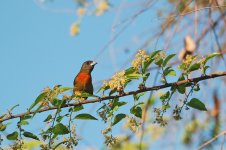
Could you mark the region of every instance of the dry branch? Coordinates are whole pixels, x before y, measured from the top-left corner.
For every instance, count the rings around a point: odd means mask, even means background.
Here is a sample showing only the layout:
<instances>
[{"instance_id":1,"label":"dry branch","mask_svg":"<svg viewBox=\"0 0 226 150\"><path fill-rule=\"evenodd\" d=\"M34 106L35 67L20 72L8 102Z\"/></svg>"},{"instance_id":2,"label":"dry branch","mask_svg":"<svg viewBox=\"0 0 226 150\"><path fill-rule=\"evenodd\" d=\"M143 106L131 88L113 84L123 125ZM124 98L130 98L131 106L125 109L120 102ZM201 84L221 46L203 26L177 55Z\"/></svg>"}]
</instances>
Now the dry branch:
<instances>
[{"instance_id":1,"label":"dry branch","mask_svg":"<svg viewBox=\"0 0 226 150\"><path fill-rule=\"evenodd\" d=\"M197 150L201 150L208 145L213 142L218 138L221 136L226 134L226 131L224 131L222 132L211 139L203 144L199 147L198 146Z\"/></svg>"},{"instance_id":2,"label":"dry branch","mask_svg":"<svg viewBox=\"0 0 226 150\"><path fill-rule=\"evenodd\" d=\"M144 89L137 90L126 92L121 95L118 95L103 97L90 100L86 100L84 101L67 104L64 105L60 108L64 108L74 106L78 106L83 104L94 103L99 102L116 98L123 97L130 95L132 95L148 91L160 90L161 89L167 88L173 86L178 86L187 83L197 83L200 81L223 76L226 76L226 71L224 72L216 73L199 77L189 79L176 82L168 83L161 85L150 87L148 87ZM36 110L15 115L11 114L8 116L2 119L0 119L0 123L5 122L3 121L11 120L11 119L23 117L23 116L32 114L37 113L39 113L51 110L57 109L59 107L52 106L54 107L49 107L41 109L37 111Z\"/></svg>"}]
</instances>

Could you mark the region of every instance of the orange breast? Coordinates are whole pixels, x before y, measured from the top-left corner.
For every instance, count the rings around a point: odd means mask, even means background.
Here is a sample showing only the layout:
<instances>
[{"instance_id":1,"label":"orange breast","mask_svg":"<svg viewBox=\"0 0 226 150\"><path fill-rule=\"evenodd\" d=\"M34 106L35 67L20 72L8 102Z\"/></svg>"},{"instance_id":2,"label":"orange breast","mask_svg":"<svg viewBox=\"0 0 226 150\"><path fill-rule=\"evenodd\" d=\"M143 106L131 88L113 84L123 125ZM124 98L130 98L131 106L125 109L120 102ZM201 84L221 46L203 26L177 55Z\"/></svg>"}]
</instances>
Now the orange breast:
<instances>
[{"instance_id":1,"label":"orange breast","mask_svg":"<svg viewBox=\"0 0 226 150\"><path fill-rule=\"evenodd\" d=\"M83 84L84 87L85 85L91 83L91 79L92 80L90 75L86 73L79 73L76 79L76 82L79 83Z\"/></svg>"}]
</instances>

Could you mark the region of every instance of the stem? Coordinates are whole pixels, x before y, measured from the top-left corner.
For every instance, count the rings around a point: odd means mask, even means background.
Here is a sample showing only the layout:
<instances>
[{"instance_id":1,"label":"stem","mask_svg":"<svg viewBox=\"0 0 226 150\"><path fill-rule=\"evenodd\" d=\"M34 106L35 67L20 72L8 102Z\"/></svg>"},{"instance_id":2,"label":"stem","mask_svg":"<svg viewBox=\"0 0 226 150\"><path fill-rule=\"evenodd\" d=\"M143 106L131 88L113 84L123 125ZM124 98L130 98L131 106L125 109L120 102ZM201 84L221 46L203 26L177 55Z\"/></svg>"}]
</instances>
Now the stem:
<instances>
[{"instance_id":1,"label":"stem","mask_svg":"<svg viewBox=\"0 0 226 150\"><path fill-rule=\"evenodd\" d=\"M187 104L187 101L191 93L192 93L195 86L196 85L193 85L190 90L188 94L186 95L185 93L186 97L183 103L183 104L180 108L179 112L181 112L185 104Z\"/></svg>"},{"instance_id":2,"label":"stem","mask_svg":"<svg viewBox=\"0 0 226 150\"><path fill-rule=\"evenodd\" d=\"M20 150L22 150L22 141L21 143L22 139L22 130L21 125L18 124L17 127L18 125L19 133L19 142ZM20 121L18 123L22 122L21 121L21 117L20 116Z\"/></svg>"},{"instance_id":3,"label":"stem","mask_svg":"<svg viewBox=\"0 0 226 150\"><path fill-rule=\"evenodd\" d=\"M49 139L48 148L51 149L52 135L53 132L50 132ZM58 112L58 108L55 114L54 118L52 122L51 129L54 127L55 122Z\"/></svg>"},{"instance_id":4,"label":"stem","mask_svg":"<svg viewBox=\"0 0 226 150\"><path fill-rule=\"evenodd\" d=\"M78 106L83 104L94 103L102 101L110 100L111 99L123 97L135 94L141 93L147 91L155 91L173 86L178 86L187 83L196 83L200 81L209 79L224 76L226 76L226 71L224 72L216 73L199 77L179 81L156 86L148 87L144 89L142 89L126 92L121 95L117 95L104 97L92 99L93 100L88 100L80 102L77 102L63 105L59 108L65 108L72 106ZM58 109L58 107L54 106L52 106L50 107L44 108L37 111L38 110L35 110L19 114L13 115L13 114L2 119L0 119L0 123L2 123L2 122L16 118L22 117L26 115L34 114L35 113L39 113L52 110Z\"/></svg>"},{"instance_id":5,"label":"stem","mask_svg":"<svg viewBox=\"0 0 226 150\"><path fill-rule=\"evenodd\" d=\"M221 136L226 134L226 131L224 131L222 132L211 139L203 144L199 147L198 146L197 150L201 150L208 145L213 142L218 138Z\"/></svg>"},{"instance_id":6,"label":"stem","mask_svg":"<svg viewBox=\"0 0 226 150\"><path fill-rule=\"evenodd\" d=\"M164 105L165 105L165 106L169 104L169 102L172 97L172 96L175 92L176 91L172 91L170 94L169 98L167 100L166 104L162 104ZM165 112L166 112L166 108L164 108L164 110L162 112L161 116L162 118Z\"/></svg>"},{"instance_id":7,"label":"stem","mask_svg":"<svg viewBox=\"0 0 226 150\"><path fill-rule=\"evenodd\" d=\"M69 142L67 141L63 141L59 143L52 149L54 150L62 144Z\"/></svg>"},{"instance_id":8,"label":"stem","mask_svg":"<svg viewBox=\"0 0 226 150\"><path fill-rule=\"evenodd\" d=\"M72 115L73 111L71 111L69 117L69 123L68 127L69 125L70 134L69 133L70 140L72 136L71 135L72 134L71 131L71 127ZM72 108L71 106L69 109Z\"/></svg>"},{"instance_id":9,"label":"stem","mask_svg":"<svg viewBox=\"0 0 226 150\"><path fill-rule=\"evenodd\" d=\"M164 69L165 68L161 67L163 77L165 81L165 83L168 83L166 77L164 73Z\"/></svg>"}]
</instances>

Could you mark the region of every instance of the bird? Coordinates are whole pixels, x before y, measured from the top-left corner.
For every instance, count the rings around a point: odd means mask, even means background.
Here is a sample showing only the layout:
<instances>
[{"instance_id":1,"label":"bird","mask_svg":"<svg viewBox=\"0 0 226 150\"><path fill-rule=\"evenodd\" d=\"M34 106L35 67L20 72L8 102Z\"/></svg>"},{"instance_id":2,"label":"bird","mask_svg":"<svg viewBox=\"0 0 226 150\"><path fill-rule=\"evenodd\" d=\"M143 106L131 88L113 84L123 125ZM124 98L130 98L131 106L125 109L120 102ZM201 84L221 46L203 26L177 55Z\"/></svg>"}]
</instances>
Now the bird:
<instances>
[{"instance_id":1,"label":"bird","mask_svg":"<svg viewBox=\"0 0 226 150\"><path fill-rule=\"evenodd\" d=\"M73 94L78 93L76 92L80 93L84 92L89 94L92 95L93 95L93 91L94 91L93 87L92 80L91 72L93 71L94 67L97 63L97 62L89 60L83 63L81 68L79 72L74 79L74 83L73 81L74 86L73 90ZM86 99L87 99L87 97L83 98Z\"/></svg>"}]
</instances>

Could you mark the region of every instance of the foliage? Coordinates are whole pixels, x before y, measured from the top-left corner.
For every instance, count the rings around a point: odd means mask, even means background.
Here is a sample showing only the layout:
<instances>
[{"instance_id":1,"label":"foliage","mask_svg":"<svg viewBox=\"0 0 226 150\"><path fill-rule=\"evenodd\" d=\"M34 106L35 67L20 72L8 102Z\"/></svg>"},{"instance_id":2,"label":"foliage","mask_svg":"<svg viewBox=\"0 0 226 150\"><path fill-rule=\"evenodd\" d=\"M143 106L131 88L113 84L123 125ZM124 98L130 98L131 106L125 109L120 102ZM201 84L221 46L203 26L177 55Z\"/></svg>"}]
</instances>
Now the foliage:
<instances>
[{"instance_id":1,"label":"foliage","mask_svg":"<svg viewBox=\"0 0 226 150\"><path fill-rule=\"evenodd\" d=\"M123 96L125 88L129 83L136 82L140 82L137 93L133 95L133 105L127 114L118 111L130 102L123 102L119 97L112 98L108 102L104 102L97 112L99 116L108 126L102 132L105 140L105 144L110 147L113 147L120 143L120 138L116 136L113 136L112 131L114 127L120 123L124 122L124 126L129 129L132 133L136 133L141 125L141 120L143 116L143 110L144 102L140 100L148 93L141 91L146 89L146 85L152 73L147 70L153 65L158 66L161 70L162 80L165 85L168 85L167 78L173 75L176 81L180 81L188 78L191 73L196 71L200 71L205 74L206 72L206 65L209 60L219 54L215 53L211 54L204 58L200 58L197 56L189 56L179 65L179 69L182 73L177 80L176 72L179 72L172 67L168 66L169 62L174 58L175 54L166 55L164 51L160 50L155 51L149 54L147 54L145 50L139 50L135 58L132 62L131 67L113 76L109 81L105 81L99 92L106 93L113 96L119 95ZM80 99L84 97L93 97L93 95L87 95L87 93L81 93L78 98L76 95L69 96L65 93L72 90L72 88L55 85L52 89L48 87L44 89L42 93L35 100L28 109L27 114L22 116L17 124L17 130L11 133L6 136L8 140L16 141L12 147L23 147L23 139L28 138L40 141L42 138L44 142L40 145L42 149L55 149L60 146L64 145L68 148L72 148L77 145L80 140L76 132L76 125L72 122L77 119L88 120L98 120L97 117L87 113L80 113L80 111L84 109L83 105L68 106L76 101L80 103ZM173 109L173 117L176 121L182 119L181 114L182 110L192 108L204 111L207 110L204 103L196 98L190 98L194 91L199 91L199 87L198 83L190 82L173 86L159 97L162 106L154 108L155 118L154 122L164 127L168 122L164 114L172 108L171 102L173 96L177 93L186 96L182 103L177 103ZM43 122L51 125L46 129L41 131L40 136L26 130L26 126L37 114L35 113L43 109L53 108L54 106L56 110L54 114L50 114L45 118L43 118ZM1 130L2 132L6 130L10 123L1 122ZM17 106L16 104L9 112L11 113ZM66 113L62 111L63 107L68 110ZM8 115L3 114L1 118L2 119ZM33 113L29 115L33 110Z\"/></svg>"},{"instance_id":2,"label":"foliage","mask_svg":"<svg viewBox=\"0 0 226 150\"><path fill-rule=\"evenodd\" d=\"M185 51L182 58L182 63L177 67L173 67L170 62L175 58L175 54L171 54L167 55L164 50L157 50L149 54L144 50L139 50L131 63L130 67L112 76L111 79L105 81L98 91L103 93L99 99L109 96L114 96L107 101L103 102L97 111L98 117L93 114L81 112L85 109L82 104L74 106L69 105L77 102L79 104L86 97L97 97L86 93L79 93L82 95L68 95L72 88L57 85L52 88L46 87L43 91L30 106L25 114L20 119L17 123L4 121L0 122L0 134L10 130L9 126L18 127L9 132L4 139L0 139L5 141L9 140L14 142L10 149L22 149L26 147L27 138L32 139L37 142L39 146L43 149L73 148L77 145L80 139L77 133L76 128L75 120L93 121L102 120L106 127L102 132L105 144L113 149L138 149L138 147L146 148L145 143L130 143L131 136L124 137L113 135L113 129L122 124L125 128L130 130L132 134L136 134L141 127L144 119L145 106L154 108L153 111L155 115L153 119L156 126L162 128L168 124L171 119L179 120L183 119L183 111L194 109L198 111L207 111L205 99L198 99L192 96L201 90L198 82L188 82L178 85L172 85L168 82L170 78L176 82L187 80L194 74L199 74L204 77L210 67L208 63L213 57L221 55L218 53L212 53L203 58L193 53L199 45L201 40L205 36L208 29L204 28L201 34L203 37L197 37L198 40L192 43L193 50L188 52L188 46L185 40ZM222 15L224 8L220 8L218 3L226 3L223 1L204 1L200 0L194 1L190 1L186 0L178 2L177 0L168 0L169 4L176 8L176 15L173 8L168 13L165 8L158 10L158 16L166 19L161 23L162 35L168 30L170 31L178 26L183 28L184 22L180 20L180 16L194 12L198 9L206 8L210 6L216 7L208 12L210 17L212 12L217 12ZM71 25L70 32L71 36L76 36L80 34L83 18L90 15L98 16L102 15L112 7L108 0L75 0L76 11L77 19ZM170 85L167 91L157 87L155 90L161 90L161 94L155 97L149 105L147 103L152 97L147 98L148 94L147 86L150 84L150 79L153 78L153 72L149 70L153 67L159 68L159 73L161 77L160 81L165 85ZM47 110L50 108L55 108L54 114L50 113L46 115L47 117L43 118L43 122L47 124L48 128L43 130L39 133L34 133L26 129L40 110ZM191 122L185 126L185 133L182 140L187 144L191 143L191 135L196 132L197 128L201 128L206 125L202 125L193 117ZM123 101L121 97L127 93L129 84L135 85L139 83L134 90L139 91L133 95L133 102L129 102ZM0 121L12 115L14 110L20 105L16 105L0 116ZM225 26L219 25L219 36L224 38ZM207 19L211 24L210 32L215 30L214 26L217 22L212 22L212 18L202 17ZM195 24L207 24L201 18L195 18ZM134 20L140 14L136 14L127 20ZM221 47L216 37L216 42L220 53ZM126 106L131 108L127 111L122 111ZM216 121L217 131L219 127L218 121ZM48 0L41 0L44 2L50 1ZM126 20L121 21L126 23Z\"/></svg>"}]
</instances>

